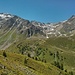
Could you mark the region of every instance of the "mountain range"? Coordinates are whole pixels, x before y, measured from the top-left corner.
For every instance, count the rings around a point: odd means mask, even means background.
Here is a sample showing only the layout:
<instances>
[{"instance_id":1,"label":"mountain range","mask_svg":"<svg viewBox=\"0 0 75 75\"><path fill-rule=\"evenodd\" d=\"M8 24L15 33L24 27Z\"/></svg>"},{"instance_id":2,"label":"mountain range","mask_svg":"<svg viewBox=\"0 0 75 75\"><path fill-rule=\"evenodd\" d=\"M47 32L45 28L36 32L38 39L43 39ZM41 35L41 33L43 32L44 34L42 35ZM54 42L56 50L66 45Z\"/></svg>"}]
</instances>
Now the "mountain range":
<instances>
[{"instance_id":1,"label":"mountain range","mask_svg":"<svg viewBox=\"0 0 75 75\"><path fill-rule=\"evenodd\" d=\"M30 21L22 18L18 16L6 13L0 13L0 75L74 75L75 73L75 15L74 15L67 20L56 23L43 23L35 21Z\"/></svg>"},{"instance_id":2,"label":"mountain range","mask_svg":"<svg viewBox=\"0 0 75 75\"><path fill-rule=\"evenodd\" d=\"M67 35L71 36L74 35L75 25L75 16L74 15L70 18L67 20L61 22L55 23L43 23L35 21L31 21L31 22L28 20L26 20L15 15L8 14L4 13L0 13L0 31L2 31L2 33L0 35L3 35L5 32L14 28L16 28L17 32L22 34L26 34L26 36L31 36L38 33L39 34L43 35L47 37L48 36L46 35L50 35L48 37L53 36L69 36Z\"/></svg>"},{"instance_id":3,"label":"mountain range","mask_svg":"<svg viewBox=\"0 0 75 75\"><path fill-rule=\"evenodd\" d=\"M0 38L2 41L0 43L1 46L2 44L2 47L6 45L9 40L9 39L13 38L13 41L15 41L15 39L18 39L19 35L23 35L25 38L28 37L34 36L38 36L42 37L47 38L55 36L56 38L56 36L59 37L66 36L64 37L73 36L75 33L75 16L74 15L70 18L67 20L61 22L55 23L43 23L35 21L31 21L31 22L28 20L26 20L15 15L13 15L6 13L0 13ZM4 38L6 35L6 39L4 39L2 40L3 36ZM14 38L11 36L16 35L16 37ZM8 34L12 33L11 34L11 35ZM8 41L7 39L8 37Z\"/></svg>"}]
</instances>

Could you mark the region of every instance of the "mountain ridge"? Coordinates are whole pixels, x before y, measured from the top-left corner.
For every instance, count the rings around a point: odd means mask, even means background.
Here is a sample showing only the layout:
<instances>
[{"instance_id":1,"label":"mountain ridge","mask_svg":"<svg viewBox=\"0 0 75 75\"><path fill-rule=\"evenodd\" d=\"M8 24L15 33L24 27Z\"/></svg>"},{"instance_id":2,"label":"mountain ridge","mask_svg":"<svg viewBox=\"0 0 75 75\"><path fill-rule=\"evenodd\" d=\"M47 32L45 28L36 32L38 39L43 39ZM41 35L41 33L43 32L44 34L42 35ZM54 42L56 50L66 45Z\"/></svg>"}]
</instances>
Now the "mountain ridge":
<instances>
[{"instance_id":1,"label":"mountain ridge","mask_svg":"<svg viewBox=\"0 0 75 75\"><path fill-rule=\"evenodd\" d=\"M75 17L73 16L67 20L62 22L54 23L43 23L35 21L31 21L23 19L15 15L7 14L5 14L1 13L0 16L0 50L0 74L3 75L51 75L74 75L75 73L75 34Z\"/></svg>"},{"instance_id":2,"label":"mountain ridge","mask_svg":"<svg viewBox=\"0 0 75 75\"><path fill-rule=\"evenodd\" d=\"M8 45L14 41L16 41L22 38L36 37L40 38L38 37L42 38L57 37L69 37L74 35L75 34L74 30L75 32L75 16L74 15L70 18L68 20L56 23L43 23L35 21L31 21L18 17L18 16L6 13L0 13L0 41L1 39L0 43L0 47L2 48L7 45Z\"/></svg>"}]
</instances>

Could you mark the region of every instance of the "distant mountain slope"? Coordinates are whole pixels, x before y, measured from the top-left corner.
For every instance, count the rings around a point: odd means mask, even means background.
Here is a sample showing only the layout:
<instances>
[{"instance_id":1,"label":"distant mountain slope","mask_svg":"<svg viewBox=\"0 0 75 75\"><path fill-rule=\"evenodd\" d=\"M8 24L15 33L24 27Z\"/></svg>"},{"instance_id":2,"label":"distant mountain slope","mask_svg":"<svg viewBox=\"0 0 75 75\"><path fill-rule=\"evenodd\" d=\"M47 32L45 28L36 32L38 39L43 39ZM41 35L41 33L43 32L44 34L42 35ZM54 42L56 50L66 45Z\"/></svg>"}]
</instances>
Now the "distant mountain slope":
<instances>
[{"instance_id":1,"label":"distant mountain slope","mask_svg":"<svg viewBox=\"0 0 75 75\"><path fill-rule=\"evenodd\" d=\"M75 16L73 15L72 17L65 21L57 23L43 23L35 21L31 21L23 19L15 15L13 15L6 13L0 13L0 75L51 75L71 75L75 74Z\"/></svg>"},{"instance_id":2,"label":"distant mountain slope","mask_svg":"<svg viewBox=\"0 0 75 75\"><path fill-rule=\"evenodd\" d=\"M34 26L30 21L26 20L14 15L1 13L0 16L0 30L5 30L2 32L6 32L7 29L7 31L12 29L15 28L16 28L18 32L23 33L27 30L28 30L29 34L27 35L30 35L30 30L28 29L31 29L31 35L33 35L33 33L40 33L40 32L42 28ZM34 30L34 31L33 32L33 30Z\"/></svg>"},{"instance_id":3,"label":"distant mountain slope","mask_svg":"<svg viewBox=\"0 0 75 75\"><path fill-rule=\"evenodd\" d=\"M57 37L68 36L73 36L75 33L75 16L74 15L69 19L65 21L57 23L45 23L47 24L35 21L31 21L31 22L28 20L26 20L15 15L13 15L6 13L0 13L0 41L1 39L0 44L0 49L5 49L14 42L20 40L18 39L26 38L34 36L38 37L38 36L42 38L56 37L57 35Z\"/></svg>"},{"instance_id":4,"label":"distant mountain slope","mask_svg":"<svg viewBox=\"0 0 75 75\"><path fill-rule=\"evenodd\" d=\"M0 41L1 39L0 44L1 46L0 47L1 49L6 46L8 47L10 44L17 40L22 38L23 37L24 38L29 37L33 35L37 35L40 34L41 35L42 34L43 36L42 28L38 26L33 25L30 21L26 20L14 15L2 13L0 13Z\"/></svg>"},{"instance_id":5,"label":"distant mountain slope","mask_svg":"<svg viewBox=\"0 0 75 75\"><path fill-rule=\"evenodd\" d=\"M67 20L67 21L62 24L63 26L61 30L63 30L64 33L67 33L72 34L73 32L74 30L75 32L75 16L73 15L72 17ZM75 33L74 32L74 34L75 34Z\"/></svg>"}]
</instances>

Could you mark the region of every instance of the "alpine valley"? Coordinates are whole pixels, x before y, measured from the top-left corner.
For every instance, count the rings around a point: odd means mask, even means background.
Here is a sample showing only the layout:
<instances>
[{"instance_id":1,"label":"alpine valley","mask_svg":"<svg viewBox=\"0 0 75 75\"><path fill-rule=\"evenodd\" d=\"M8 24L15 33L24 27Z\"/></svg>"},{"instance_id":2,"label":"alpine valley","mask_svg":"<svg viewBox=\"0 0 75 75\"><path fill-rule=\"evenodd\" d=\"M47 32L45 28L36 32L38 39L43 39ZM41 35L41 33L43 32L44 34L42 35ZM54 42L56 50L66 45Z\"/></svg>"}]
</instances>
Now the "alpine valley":
<instances>
[{"instance_id":1,"label":"alpine valley","mask_svg":"<svg viewBox=\"0 0 75 75\"><path fill-rule=\"evenodd\" d=\"M35 21L31 21L18 17L18 16L6 13L0 13L0 75L75 75L75 15L74 15L67 20L56 23L43 23Z\"/></svg>"}]
</instances>

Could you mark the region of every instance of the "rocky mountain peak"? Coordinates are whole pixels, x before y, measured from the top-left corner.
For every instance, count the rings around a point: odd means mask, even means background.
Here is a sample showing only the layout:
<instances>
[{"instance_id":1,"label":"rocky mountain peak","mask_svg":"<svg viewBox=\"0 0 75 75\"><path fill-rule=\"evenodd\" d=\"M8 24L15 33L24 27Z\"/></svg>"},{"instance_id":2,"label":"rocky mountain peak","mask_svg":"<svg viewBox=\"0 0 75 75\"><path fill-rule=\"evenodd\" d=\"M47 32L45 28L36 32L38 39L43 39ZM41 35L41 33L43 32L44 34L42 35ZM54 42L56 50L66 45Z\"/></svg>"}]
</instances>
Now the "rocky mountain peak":
<instances>
[{"instance_id":1,"label":"rocky mountain peak","mask_svg":"<svg viewBox=\"0 0 75 75\"><path fill-rule=\"evenodd\" d=\"M13 17L13 15L6 13L0 13L0 16L3 20L5 18L9 18Z\"/></svg>"},{"instance_id":2,"label":"rocky mountain peak","mask_svg":"<svg viewBox=\"0 0 75 75\"><path fill-rule=\"evenodd\" d=\"M67 20L70 21L71 21L75 20L75 15L73 15Z\"/></svg>"},{"instance_id":3,"label":"rocky mountain peak","mask_svg":"<svg viewBox=\"0 0 75 75\"><path fill-rule=\"evenodd\" d=\"M74 16L73 14L71 18L75 18L75 14Z\"/></svg>"}]
</instances>

